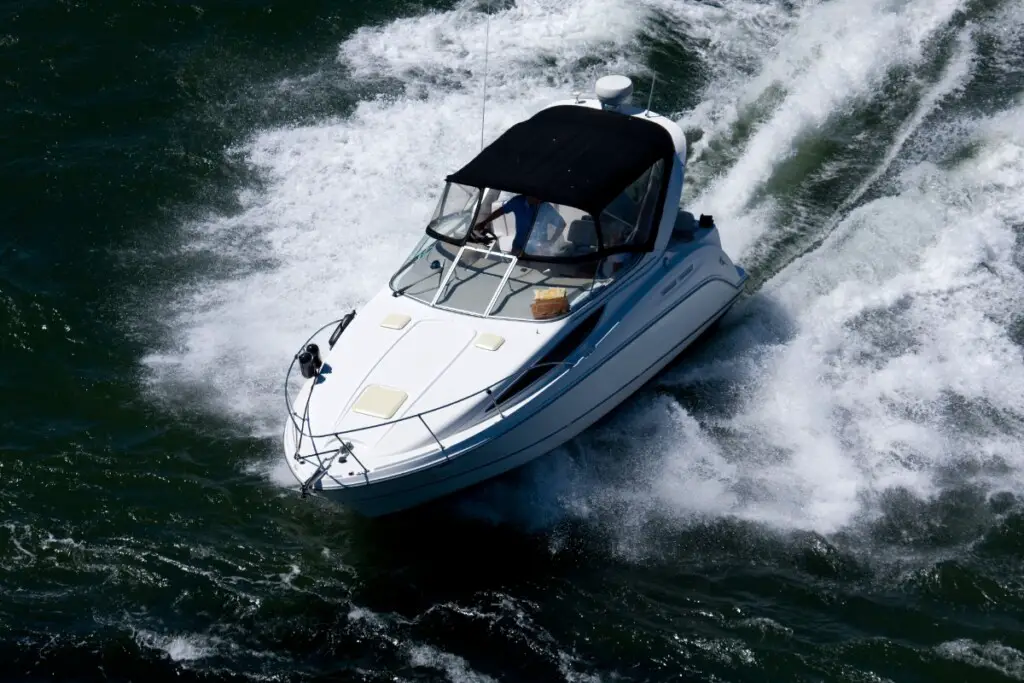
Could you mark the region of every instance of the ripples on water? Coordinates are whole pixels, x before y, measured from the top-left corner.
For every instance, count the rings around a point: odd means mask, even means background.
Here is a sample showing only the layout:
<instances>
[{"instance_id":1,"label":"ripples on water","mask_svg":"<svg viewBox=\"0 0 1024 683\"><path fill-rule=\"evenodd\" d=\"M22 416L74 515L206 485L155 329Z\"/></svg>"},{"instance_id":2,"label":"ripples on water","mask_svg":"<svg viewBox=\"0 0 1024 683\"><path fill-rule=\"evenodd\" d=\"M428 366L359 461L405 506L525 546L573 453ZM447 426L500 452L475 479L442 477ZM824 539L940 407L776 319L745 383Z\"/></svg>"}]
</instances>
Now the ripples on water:
<instances>
[{"instance_id":1,"label":"ripples on water","mask_svg":"<svg viewBox=\"0 0 1024 683\"><path fill-rule=\"evenodd\" d=\"M943 0L728 3L600 1L494 3L490 29L488 137L611 70L631 73L643 98L656 69L655 108L675 114L692 142L686 204L716 216L727 250L751 271L755 286L718 331L599 426L525 469L411 516L368 523L320 502L299 500L279 456L282 369L307 330L369 298L417 237L446 171L477 149L485 22L480 3L310 13L270 4L227 17L217 12L146 9L168 20L172 37L192 30L188 51L160 33L137 37L160 79L129 68L140 101L167 99L167 145L116 140L129 123L93 130L37 176L18 175L27 199L12 202L15 230L0 245L3 388L0 556L2 659L15 676L73 678L444 680L1018 680L1024 678L1022 393L1020 229L1024 222L1024 13L1013 3ZM23 31L28 4L0 33L0 60L42 38ZM18 104L6 112L19 122L41 114L20 71L13 71ZM89 148L122 160L119 186L89 172ZM14 171L29 169L37 151L28 137L15 146ZM117 25L119 12L68 5L100 25ZM54 238L32 233L37 215L45 215ZM267 55L232 45L263 39ZM76 62L47 54L58 74ZM49 176L48 203L32 199Z\"/></svg>"}]
</instances>

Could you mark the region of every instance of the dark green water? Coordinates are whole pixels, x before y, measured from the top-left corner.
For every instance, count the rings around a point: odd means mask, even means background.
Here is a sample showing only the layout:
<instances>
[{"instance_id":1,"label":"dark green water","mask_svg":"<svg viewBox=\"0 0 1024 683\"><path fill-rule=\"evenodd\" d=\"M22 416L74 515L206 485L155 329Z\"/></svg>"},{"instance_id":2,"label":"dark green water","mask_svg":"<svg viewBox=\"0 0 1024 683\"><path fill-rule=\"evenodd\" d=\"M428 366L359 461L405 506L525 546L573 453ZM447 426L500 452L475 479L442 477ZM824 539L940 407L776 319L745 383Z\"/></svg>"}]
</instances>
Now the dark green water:
<instances>
[{"instance_id":1,"label":"dark green water","mask_svg":"<svg viewBox=\"0 0 1024 683\"><path fill-rule=\"evenodd\" d=\"M1024 679L1024 272L1024 10L1015 2L941 0L701 3L696 0L422 3L20 1L0 4L0 674L4 680L703 681L1005 681ZM727 250L752 273L752 291L719 330L597 427L525 469L415 513L381 521L365 521L315 499L300 500L280 463L283 370L306 333L370 296L415 242L444 176L479 146L483 35L490 31L488 135L613 70L631 75L642 99L657 72L654 108L674 114L692 141L686 202L717 217Z\"/></svg>"}]
</instances>

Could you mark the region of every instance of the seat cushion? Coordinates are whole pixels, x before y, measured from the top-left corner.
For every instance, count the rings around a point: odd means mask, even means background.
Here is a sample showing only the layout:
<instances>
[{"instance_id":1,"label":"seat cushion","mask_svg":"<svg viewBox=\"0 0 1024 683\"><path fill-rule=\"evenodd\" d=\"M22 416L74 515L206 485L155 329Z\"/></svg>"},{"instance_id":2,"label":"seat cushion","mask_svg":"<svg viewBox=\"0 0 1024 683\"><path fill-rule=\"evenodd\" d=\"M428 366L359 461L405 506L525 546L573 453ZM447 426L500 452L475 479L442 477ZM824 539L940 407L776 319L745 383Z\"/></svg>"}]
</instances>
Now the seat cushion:
<instances>
[{"instance_id":1,"label":"seat cushion","mask_svg":"<svg viewBox=\"0 0 1024 683\"><path fill-rule=\"evenodd\" d=\"M576 247L588 247L595 248L598 246L596 229L595 223L591 220L582 219L575 220L570 224L566 234L566 239Z\"/></svg>"}]
</instances>

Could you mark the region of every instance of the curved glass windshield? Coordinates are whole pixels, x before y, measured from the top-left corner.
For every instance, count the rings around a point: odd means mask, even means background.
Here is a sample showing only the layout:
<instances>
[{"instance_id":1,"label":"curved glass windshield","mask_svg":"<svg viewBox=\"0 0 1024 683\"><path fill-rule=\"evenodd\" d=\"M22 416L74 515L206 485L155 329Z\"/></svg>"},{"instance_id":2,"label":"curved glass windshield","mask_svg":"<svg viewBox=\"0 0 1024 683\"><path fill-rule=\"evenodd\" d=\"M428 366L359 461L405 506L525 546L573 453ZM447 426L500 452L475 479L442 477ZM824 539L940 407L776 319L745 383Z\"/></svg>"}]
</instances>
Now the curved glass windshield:
<instances>
[{"instance_id":1,"label":"curved glass windshield","mask_svg":"<svg viewBox=\"0 0 1024 683\"><path fill-rule=\"evenodd\" d=\"M391 284L393 290L429 305L473 315L525 320L556 319L568 314L599 288L606 285L617 275L598 261L576 264L544 263L520 259L487 246L469 243L460 247L426 235L393 278Z\"/></svg>"},{"instance_id":2,"label":"curved glass windshield","mask_svg":"<svg viewBox=\"0 0 1024 683\"><path fill-rule=\"evenodd\" d=\"M482 192L477 188L460 185L453 183L447 183L433 215L427 227L427 232L438 238L455 243L461 243L466 237L478 208Z\"/></svg>"},{"instance_id":3,"label":"curved glass windshield","mask_svg":"<svg viewBox=\"0 0 1024 683\"><path fill-rule=\"evenodd\" d=\"M601 288L611 284L639 260L651 241L653 216L660 197L661 165L660 160L609 205L598 219L579 209L493 189L471 187L447 183L422 240L392 279L392 290L433 306L475 315L528 320L556 319L570 313Z\"/></svg>"}]
</instances>

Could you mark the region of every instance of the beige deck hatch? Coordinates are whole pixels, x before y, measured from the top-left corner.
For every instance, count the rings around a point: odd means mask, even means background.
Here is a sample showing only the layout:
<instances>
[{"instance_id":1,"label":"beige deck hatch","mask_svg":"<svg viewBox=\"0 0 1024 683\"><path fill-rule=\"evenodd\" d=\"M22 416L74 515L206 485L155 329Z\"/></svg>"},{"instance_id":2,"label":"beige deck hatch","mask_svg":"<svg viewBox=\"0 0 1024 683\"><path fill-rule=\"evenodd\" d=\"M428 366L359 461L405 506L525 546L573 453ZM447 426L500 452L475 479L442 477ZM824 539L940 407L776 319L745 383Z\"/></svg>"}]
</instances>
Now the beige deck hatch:
<instances>
[{"instance_id":1,"label":"beige deck hatch","mask_svg":"<svg viewBox=\"0 0 1024 683\"><path fill-rule=\"evenodd\" d=\"M400 390L378 385L367 385L353 406L352 411L365 415L386 420L392 418L407 398L407 393Z\"/></svg>"},{"instance_id":2,"label":"beige deck hatch","mask_svg":"<svg viewBox=\"0 0 1024 683\"><path fill-rule=\"evenodd\" d=\"M480 333L477 337L474 343L475 347L490 351L495 351L501 347L505 341L504 337L491 333Z\"/></svg>"},{"instance_id":3,"label":"beige deck hatch","mask_svg":"<svg viewBox=\"0 0 1024 683\"><path fill-rule=\"evenodd\" d=\"M388 314L381 322L379 326L391 329L400 330L404 328L411 320L409 315L397 313Z\"/></svg>"}]
</instances>

